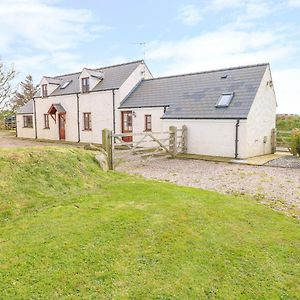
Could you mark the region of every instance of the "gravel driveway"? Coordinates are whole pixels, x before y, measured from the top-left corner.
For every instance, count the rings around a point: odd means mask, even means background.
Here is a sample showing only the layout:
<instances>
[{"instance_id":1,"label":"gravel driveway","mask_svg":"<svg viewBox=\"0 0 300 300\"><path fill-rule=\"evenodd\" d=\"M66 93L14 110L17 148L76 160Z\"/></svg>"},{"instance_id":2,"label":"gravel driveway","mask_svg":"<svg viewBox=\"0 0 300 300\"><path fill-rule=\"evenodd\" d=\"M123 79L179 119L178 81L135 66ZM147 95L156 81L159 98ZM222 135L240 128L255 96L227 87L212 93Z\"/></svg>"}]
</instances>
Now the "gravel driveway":
<instances>
[{"instance_id":1,"label":"gravel driveway","mask_svg":"<svg viewBox=\"0 0 300 300\"><path fill-rule=\"evenodd\" d=\"M197 160L170 159L165 157L154 157L142 158L137 155L131 155L126 151L117 151L116 158L118 163L117 170L135 174L139 174L149 178L169 181L180 185L196 187L228 194L250 195L255 197L258 200L278 210L283 210L288 214L300 219L300 173L299 169L269 167L267 166L254 166Z\"/></svg>"},{"instance_id":2,"label":"gravel driveway","mask_svg":"<svg viewBox=\"0 0 300 300\"><path fill-rule=\"evenodd\" d=\"M44 146L46 145L49 146L56 146L59 144L54 143L50 143L37 141L33 140L25 139L20 139L15 137L14 133L8 131L0 130L0 148L3 147L7 148L24 147Z\"/></svg>"}]
</instances>

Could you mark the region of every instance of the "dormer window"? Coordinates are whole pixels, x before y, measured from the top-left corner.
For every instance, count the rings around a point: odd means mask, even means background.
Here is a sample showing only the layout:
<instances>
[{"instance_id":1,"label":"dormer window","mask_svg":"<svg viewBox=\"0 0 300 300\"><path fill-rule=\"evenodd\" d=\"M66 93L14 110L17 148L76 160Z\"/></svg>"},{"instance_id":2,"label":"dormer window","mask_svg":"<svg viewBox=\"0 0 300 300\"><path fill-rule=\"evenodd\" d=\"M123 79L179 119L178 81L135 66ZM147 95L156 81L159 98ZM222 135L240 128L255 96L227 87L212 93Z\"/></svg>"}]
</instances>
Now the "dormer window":
<instances>
[{"instance_id":1,"label":"dormer window","mask_svg":"<svg viewBox=\"0 0 300 300\"><path fill-rule=\"evenodd\" d=\"M221 95L216 105L214 105L218 108L224 108L228 107L231 102L234 95L234 93L225 93Z\"/></svg>"},{"instance_id":2,"label":"dormer window","mask_svg":"<svg viewBox=\"0 0 300 300\"><path fill-rule=\"evenodd\" d=\"M81 79L82 83L82 93L88 93L89 91L90 86L89 85L89 77L85 77L87 78L83 78Z\"/></svg>"},{"instance_id":3,"label":"dormer window","mask_svg":"<svg viewBox=\"0 0 300 300\"><path fill-rule=\"evenodd\" d=\"M47 97L48 96L47 89L47 84L44 84L40 87L42 87L42 97Z\"/></svg>"}]
</instances>

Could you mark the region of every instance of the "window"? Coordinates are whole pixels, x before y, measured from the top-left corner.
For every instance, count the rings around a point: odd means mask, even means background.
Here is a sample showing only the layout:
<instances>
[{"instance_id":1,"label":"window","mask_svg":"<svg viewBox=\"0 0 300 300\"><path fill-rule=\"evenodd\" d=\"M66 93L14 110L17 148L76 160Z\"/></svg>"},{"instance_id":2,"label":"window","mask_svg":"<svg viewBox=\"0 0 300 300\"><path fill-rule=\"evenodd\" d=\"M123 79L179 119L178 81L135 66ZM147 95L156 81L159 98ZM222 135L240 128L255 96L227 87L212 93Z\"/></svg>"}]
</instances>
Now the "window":
<instances>
[{"instance_id":1,"label":"window","mask_svg":"<svg viewBox=\"0 0 300 300\"><path fill-rule=\"evenodd\" d=\"M84 123L84 130L92 130L91 121L91 113L83 113Z\"/></svg>"},{"instance_id":2,"label":"window","mask_svg":"<svg viewBox=\"0 0 300 300\"><path fill-rule=\"evenodd\" d=\"M60 88L63 89L65 89L71 82L72 81L67 81L63 83Z\"/></svg>"},{"instance_id":3,"label":"window","mask_svg":"<svg viewBox=\"0 0 300 300\"><path fill-rule=\"evenodd\" d=\"M42 87L42 97L47 97L48 96L47 93L47 84L43 84Z\"/></svg>"},{"instance_id":4,"label":"window","mask_svg":"<svg viewBox=\"0 0 300 300\"><path fill-rule=\"evenodd\" d=\"M49 114L44 114L44 129L49 129L50 128L49 125Z\"/></svg>"},{"instance_id":5,"label":"window","mask_svg":"<svg viewBox=\"0 0 300 300\"><path fill-rule=\"evenodd\" d=\"M151 131L152 129L151 115L145 115L145 131Z\"/></svg>"},{"instance_id":6,"label":"window","mask_svg":"<svg viewBox=\"0 0 300 300\"><path fill-rule=\"evenodd\" d=\"M82 80L82 93L88 93L89 91L89 78L87 77L85 78L80 79Z\"/></svg>"},{"instance_id":7,"label":"window","mask_svg":"<svg viewBox=\"0 0 300 300\"><path fill-rule=\"evenodd\" d=\"M31 116L23 116L23 127L26 128L33 128L33 117Z\"/></svg>"},{"instance_id":8,"label":"window","mask_svg":"<svg viewBox=\"0 0 300 300\"><path fill-rule=\"evenodd\" d=\"M226 94L222 94L219 99L216 105L216 107L228 107L230 103L231 102L234 95L234 93L230 93Z\"/></svg>"}]
</instances>

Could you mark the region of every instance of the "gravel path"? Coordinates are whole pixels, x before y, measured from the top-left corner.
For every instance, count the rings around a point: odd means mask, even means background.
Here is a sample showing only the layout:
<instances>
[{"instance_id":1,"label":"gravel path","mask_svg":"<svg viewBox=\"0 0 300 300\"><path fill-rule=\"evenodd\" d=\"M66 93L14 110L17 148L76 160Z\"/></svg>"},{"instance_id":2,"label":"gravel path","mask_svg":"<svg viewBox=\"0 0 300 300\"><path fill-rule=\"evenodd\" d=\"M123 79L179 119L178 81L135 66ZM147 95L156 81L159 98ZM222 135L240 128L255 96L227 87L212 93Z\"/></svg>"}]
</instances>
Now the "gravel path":
<instances>
[{"instance_id":1,"label":"gravel path","mask_svg":"<svg viewBox=\"0 0 300 300\"><path fill-rule=\"evenodd\" d=\"M296 156L284 156L286 157L279 158L269 162L265 165L268 166L278 167L293 168L300 169L300 158Z\"/></svg>"},{"instance_id":2,"label":"gravel path","mask_svg":"<svg viewBox=\"0 0 300 300\"><path fill-rule=\"evenodd\" d=\"M42 142L28 139L22 139L16 138L14 134L8 131L0 130L0 148L3 147L7 148L26 147L45 146L55 146L62 145L63 147L63 144Z\"/></svg>"},{"instance_id":3,"label":"gravel path","mask_svg":"<svg viewBox=\"0 0 300 300\"><path fill-rule=\"evenodd\" d=\"M263 166L253 166L224 163L218 163L209 161L195 160L169 159L165 157L148 158L144 159L137 155L131 155L126 151L117 151L116 155L116 159L118 163L117 170L135 174L139 174L149 178L169 181L180 185L196 187L228 194L233 194L250 195L276 209L283 210L288 214L300 218L300 169L279 168Z\"/></svg>"}]
</instances>

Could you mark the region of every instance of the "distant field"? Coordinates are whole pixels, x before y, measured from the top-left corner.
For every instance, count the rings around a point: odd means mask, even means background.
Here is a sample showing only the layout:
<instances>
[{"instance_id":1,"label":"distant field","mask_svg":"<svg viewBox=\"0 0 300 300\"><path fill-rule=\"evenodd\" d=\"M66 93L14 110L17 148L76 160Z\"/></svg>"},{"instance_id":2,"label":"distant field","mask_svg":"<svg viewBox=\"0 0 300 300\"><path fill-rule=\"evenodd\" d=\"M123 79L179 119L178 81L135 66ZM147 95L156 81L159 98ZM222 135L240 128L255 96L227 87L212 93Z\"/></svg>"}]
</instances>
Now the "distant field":
<instances>
[{"instance_id":1,"label":"distant field","mask_svg":"<svg viewBox=\"0 0 300 300\"><path fill-rule=\"evenodd\" d=\"M277 139L277 145L285 147L285 146L289 146L290 141L291 137L291 131L295 128L299 128L300 130L300 116L296 115L277 115L276 119Z\"/></svg>"},{"instance_id":2,"label":"distant field","mask_svg":"<svg viewBox=\"0 0 300 300\"><path fill-rule=\"evenodd\" d=\"M272 210L251 200L149 180L116 172L103 173L91 154L83 150L70 148L45 148L0 150L0 299L300 299L300 222Z\"/></svg>"},{"instance_id":3,"label":"distant field","mask_svg":"<svg viewBox=\"0 0 300 300\"><path fill-rule=\"evenodd\" d=\"M276 120L276 126L277 130L284 131L290 131L295 128L299 128L300 130L300 116L296 115L277 115Z\"/></svg>"}]
</instances>

